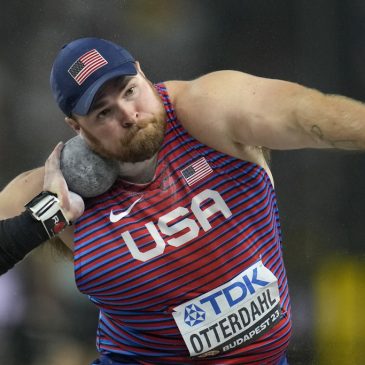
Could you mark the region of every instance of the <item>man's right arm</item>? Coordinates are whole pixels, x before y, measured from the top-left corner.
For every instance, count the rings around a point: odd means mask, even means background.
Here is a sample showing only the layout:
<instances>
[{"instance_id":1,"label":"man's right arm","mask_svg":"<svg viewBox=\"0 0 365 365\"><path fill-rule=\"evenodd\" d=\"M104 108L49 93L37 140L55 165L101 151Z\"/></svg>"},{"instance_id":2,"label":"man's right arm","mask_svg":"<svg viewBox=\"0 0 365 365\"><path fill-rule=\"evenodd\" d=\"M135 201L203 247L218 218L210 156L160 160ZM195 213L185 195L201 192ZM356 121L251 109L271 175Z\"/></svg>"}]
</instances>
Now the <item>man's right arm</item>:
<instances>
[{"instance_id":1,"label":"man's right arm","mask_svg":"<svg viewBox=\"0 0 365 365\"><path fill-rule=\"evenodd\" d=\"M25 172L19 175L6 185L4 189L0 193L0 219L10 218L18 215L25 210L24 206L34 197L42 191L44 178L44 167L41 167Z\"/></svg>"},{"instance_id":2,"label":"man's right arm","mask_svg":"<svg viewBox=\"0 0 365 365\"><path fill-rule=\"evenodd\" d=\"M21 174L11 181L0 193L0 274L4 273L25 257L35 247L59 234L57 240L62 240L69 249L73 249L73 231L72 226L64 227L82 214L85 206L81 197L69 191L60 169L60 155L63 144L58 144L47 160L45 166ZM25 205L28 206L25 212Z\"/></svg>"},{"instance_id":3,"label":"man's right arm","mask_svg":"<svg viewBox=\"0 0 365 365\"><path fill-rule=\"evenodd\" d=\"M25 205L31 201L32 199L43 191L48 191L57 195L60 202L60 206L64 212L69 221L73 221L82 215L84 208L84 203L82 198L78 195L70 191L60 169L60 157L63 144L59 143L54 149L46 161L45 166L30 170L19 175L10 182L0 193L0 219L10 218L18 215L25 210Z\"/></svg>"},{"instance_id":4,"label":"man's right arm","mask_svg":"<svg viewBox=\"0 0 365 365\"><path fill-rule=\"evenodd\" d=\"M47 232L43 228L42 223L35 220L29 211L25 211L24 205L41 192L43 186L44 172L44 168L38 168L21 174L11 181L0 193L0 275L4 274L36 247L49 239Z\"/></svg>"}]
</instances>

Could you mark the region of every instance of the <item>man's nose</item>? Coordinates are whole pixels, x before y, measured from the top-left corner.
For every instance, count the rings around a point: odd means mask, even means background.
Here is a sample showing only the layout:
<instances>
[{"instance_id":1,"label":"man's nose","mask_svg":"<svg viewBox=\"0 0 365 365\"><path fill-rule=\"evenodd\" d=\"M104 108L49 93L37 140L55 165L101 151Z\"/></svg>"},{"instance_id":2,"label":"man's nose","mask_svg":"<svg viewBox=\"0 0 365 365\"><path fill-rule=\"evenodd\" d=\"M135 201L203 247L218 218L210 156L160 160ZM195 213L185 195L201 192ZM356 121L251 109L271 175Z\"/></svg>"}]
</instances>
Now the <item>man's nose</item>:
<instances>
[{"instance_id":1,"label":"man's nose","mask_svg":"<svg viewBox=\"0 0 365 365\"><path fill-rule=\"evenodd\" d=\"M138 117L138 113L134 108L133 106L123 105L124 106L120 106L122 105L118 106L118 119L121 124L124 128L129 128L137 123Z\"/></svg>"}]
</instances>

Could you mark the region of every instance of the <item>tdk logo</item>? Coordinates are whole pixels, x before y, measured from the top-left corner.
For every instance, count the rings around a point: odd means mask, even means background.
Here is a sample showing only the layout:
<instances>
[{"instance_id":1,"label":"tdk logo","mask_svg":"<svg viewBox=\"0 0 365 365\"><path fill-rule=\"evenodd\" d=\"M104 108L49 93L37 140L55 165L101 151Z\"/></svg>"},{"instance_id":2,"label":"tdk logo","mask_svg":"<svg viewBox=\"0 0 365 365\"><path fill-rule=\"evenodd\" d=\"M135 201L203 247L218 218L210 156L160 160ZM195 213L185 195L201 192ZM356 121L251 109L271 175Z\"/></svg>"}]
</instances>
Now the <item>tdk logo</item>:
<instances>
[{"instance_id":1,"label":"tdk logo","mask_svg":"<svg viewBox=\"0 0 365 365\"><path fill-rule=\"evenodd\" d=\"M196 305L194 304L189 304L185 309L184 317L185 323L192 327L193 326L198 324L204 321L206 317L206 312Z\"/></svg>"},{"instance_id":2,"label":"tdk logo","mask_svg":"<svg viewBox=\"0 0 365 365\"><path fill-rule=\"evenodd\" d=\"M257 287L264 287L270 283L268 281L260 280L258 277L258 270L256 266L252 271L252 276L251 278L246 274L242 276L242 281L237 281L200 299L200 303L203 304L209 303L210 306L214 311L216 315L222 313L222 306L226 307L227 303L230 308L236 305L244 300L249 294L254 295Z\"/></svg>"}]
</instances>

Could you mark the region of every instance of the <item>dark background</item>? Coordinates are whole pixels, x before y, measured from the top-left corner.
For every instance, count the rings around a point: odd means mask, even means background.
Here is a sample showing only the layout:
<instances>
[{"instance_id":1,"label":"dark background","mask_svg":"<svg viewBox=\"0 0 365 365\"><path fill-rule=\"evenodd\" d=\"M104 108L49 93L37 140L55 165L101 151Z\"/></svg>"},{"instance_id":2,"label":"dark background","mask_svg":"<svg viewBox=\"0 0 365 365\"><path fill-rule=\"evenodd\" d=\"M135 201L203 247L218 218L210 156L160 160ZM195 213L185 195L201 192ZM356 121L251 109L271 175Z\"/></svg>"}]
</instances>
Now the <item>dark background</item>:
<instances>
[{"instance_id":1,"label":"dark background","mask_svg":"<svg viewBox=\"0 0 365 365\"><path fill-rule=\"evenodd\" d=\"M52 61L61 46L72 39L85 36L103 37L125 45L140 62L147 76L154 82L172 79L192 79L210 71L221 69L235 69L265 77L289 80L330 93L342 94L364 101L365 71L365 2L361 0L68 0L61 1L36 0L1 0L0 5L0 34L1 40L0 63L0 188L21 172L43 164L57 142L73 136L51 96L48 80ZM365 228L364 155L360 152L302 150L298 151L272 151L272 165L284 234L285 258L292 298L294 333L289 352L290 364L363 364L365 356L365 283ZM97 312L84 296L78 293L73 282L72 265L42 246L31 254L13 270L0 278L0 365L87 365L96 355L94 347Z\"/></svg>"}]
</instances>

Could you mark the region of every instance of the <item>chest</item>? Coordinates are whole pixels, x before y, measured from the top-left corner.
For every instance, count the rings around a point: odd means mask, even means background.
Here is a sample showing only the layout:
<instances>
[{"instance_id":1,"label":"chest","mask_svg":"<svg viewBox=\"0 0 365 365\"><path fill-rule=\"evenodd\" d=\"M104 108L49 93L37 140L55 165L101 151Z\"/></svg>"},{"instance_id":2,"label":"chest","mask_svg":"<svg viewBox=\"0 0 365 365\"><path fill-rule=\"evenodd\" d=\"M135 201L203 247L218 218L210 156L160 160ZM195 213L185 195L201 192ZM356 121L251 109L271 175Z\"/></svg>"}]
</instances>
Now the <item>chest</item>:
<instances>
[{"instance_id":1,"label":"chest","mask_svg":"<svg viewBox=\"0 0 365 365\"><path fill-rule=\"evenodd\" d=\"M141 305L141 308L157 306L161 309L161 300L169 307L175 305L177 300L176 289L187 298L194 297L219 281L224 282L236 272L245 261L249 263L260 258L257 247L263 230L277 237L274 207L270 202L271 190L267 175L257 165L222 159L217 155L207 153L204 157L198 154L194 160L176 157L160 163L155 180L150 186L143 188L129 185L121 181L105 196L95 204L91 204L82 218L76 225L75 238L75 270L77 284L80 290L104 302L109 297L118 298L118 307L124 303L128 307ZM235 264L227 270L227 259Z\"/></svg>"}]
</instances>

